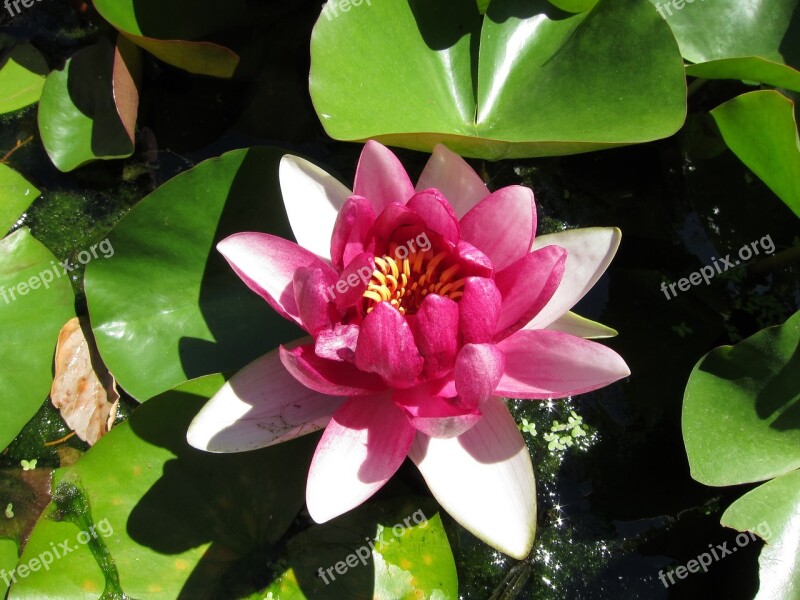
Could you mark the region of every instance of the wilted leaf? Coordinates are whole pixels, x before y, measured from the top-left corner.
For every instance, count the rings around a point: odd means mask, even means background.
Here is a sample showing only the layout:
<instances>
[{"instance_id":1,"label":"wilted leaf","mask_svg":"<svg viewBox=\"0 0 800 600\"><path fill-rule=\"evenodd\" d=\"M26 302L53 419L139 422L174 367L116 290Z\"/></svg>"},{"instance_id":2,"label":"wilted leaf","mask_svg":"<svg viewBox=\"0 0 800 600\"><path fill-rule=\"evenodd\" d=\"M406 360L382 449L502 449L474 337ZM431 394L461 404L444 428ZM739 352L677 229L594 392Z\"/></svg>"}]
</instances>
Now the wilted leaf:
<instances>
[{"instance_id":1,"label":"wilted leaf","mask_svg":"<svg viewBox=\"0 0 800 600\"><path fill-rule=\"evenodd\" d=\"M87 319L72 318L62 329L59 335L55 358L55 375L51 391L51 400L69 426L83 440L92 445L109 431L115 419L120 396L117 391L114 379L100 359L93 339L87 340L84 331L91 332Z\"/></svg>"},{"instance_id":2,"label":"wilted leaf","mask_svg":"<svg viewBox=\"0 0 800 600\"><path fill-rule=\"evenodd\" d=\"M44 509L50 501L53 471L49 469L40 469L32 471L10 470L0 471L0 509L6 509L9 504L13 508L4 515L0 515L0 538L7 538L15 540L21 547L26 543L29 535Z\"/></svg>"}]
</instances>

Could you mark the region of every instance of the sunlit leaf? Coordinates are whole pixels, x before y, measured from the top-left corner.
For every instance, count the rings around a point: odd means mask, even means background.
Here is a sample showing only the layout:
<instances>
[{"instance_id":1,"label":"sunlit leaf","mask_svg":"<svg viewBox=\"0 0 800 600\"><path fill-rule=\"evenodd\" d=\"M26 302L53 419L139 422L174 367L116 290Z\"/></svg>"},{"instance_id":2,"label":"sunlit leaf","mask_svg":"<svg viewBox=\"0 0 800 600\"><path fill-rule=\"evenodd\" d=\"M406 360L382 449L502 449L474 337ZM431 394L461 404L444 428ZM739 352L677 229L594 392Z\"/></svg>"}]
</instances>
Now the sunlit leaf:
<instances>
[{"instance_id":1,"label":"sunlit leaf","mask_svg":"<svg viewBox=\"0 0 800 600\"><path fill-rule=\"evenodd\" d=\"M41 193L21 175L6 165L0 163L0 236L4 235L17 221L23 213Z\"/></svg>"},{"instance_id":2,"label":"sunlit leaf","mask_svg":"<svg viewBox=\"0 0 800 600\"><path fill-rule=\"evenodd\" d=\"M493 0L484 18L474 3L463 0L420 1L386 0L360 6L329 19L324 11L313 31L310 88L318 115L329 135L340 140L361 140L372 137L391 144L428 151L441 141L463 155L494 159L513 157L569 154L663 138L677 132L685 118L685 78L677 45L668 27L652 5L634 0L601 0L591 11L574 15L561 11L544 1Z\"/></svg>"},{"instance_id":3,"label":"sunlit leaf","mask_svg":"<svg viewBox=\"0 0 800 600\"><path fill-rule=\"evenodd\" d=\"M763 538L766 543L760 554L759 591L754 600L794 600L800 596L800 552L797 547L800 536L800 471L794 471L767 483L744 495L729 507L722 517L722 524L739 530L753 532Z\"/></svg>"},{"instance_id":4,"label":"sunlit leaf","mask_svg":"<svg viewBox=\"0 0 800 600\"><path fill-rule=\"evenodd\" d=\"M35 103L39 100L49 68L46 61L40 52L30 43L16 45L0 58L0 114L11 112Z\"/></svg>"},{"instance_id":5,"label":"sunlit leaf","mask_svg":"<svg viewBox=\"0 0 800 600\"><path fill-rule=\"evenodd\" d=\"M738 96L711 111L727 146L800 218L800 140L792 101L776 91L757 91Z\"/></svg>"},{"instance_id":6,"label":"sunlit leaf","mask_svg":"<svg viewBox=\"0 0 800 600\"><path fill-rule=\"evenodd\" d=\"M278 315L267 303L246 288L214 246L225 237L239 231L267 231L286 238L291 236L280 194L278 167L283 151L272 149L238 150L203 163L169 181L139 203L108 237L116 252L111 259L89 263L85 284L91 320L100 354L122 388L142 402L190 378L210 373L237 370L281 343L301 336L301 332Z\"/></svg>"},{"instance_id":7,"label":"sunlit leaf","mask_svg":"<svg viewBox=\"0 0 800 600\"><path fill-rule=\"evenodd\" d=\"M68 277L50 252L32 236L27 228L22 228L0 241L0 329L3 333L3 343L0 349L0 362L4 366L0 371L0 447L4 448L11 442L46 399L52 380L52 358L59 330L65 321L73 316L74 295Z\"/></svg>"},{"instance_id":8,"label":"sunlit leaf","mask_svg":"<svg viewBox=\"0 0 800 600\"><path fill-rule=\"evenodd\" d=\"M163 395L134 412L130 419L107 434L75 465L57 472L58 480L76 482L84 490L90 511L87 523L77 514L78 525L43 516L36 525L20 562L24 563L66 540L76 549L53 563L49 570L32 573L13 587L10 598L75 598L88 593L98 597L105 585L104 571L79 536L92 522L119 574L119 586L130 598L201 598L228 597L224 576L238 561L265 546L280 540L303 506L306 474L317 435L256 452L222 455L206 453L190 448L185 440L187 427L198 410L223 383L221 376L211 376L189 383Z\"/></svg>"},{"instance_id":9,"label":"sunlit leaf","mask_svg":"<svg viewBox=\"0 0 800 600\"><path fill-rule=\"evenodd\" d=\"M708 485L724 486L766 480L800 468L800 382L797 375L800 364L800 311L783 325L768 328L757 333L736 345L717 348L701 359L692 372L686 390L683 409L683 436L693 478Z\"/></svg>"}]
</instances>

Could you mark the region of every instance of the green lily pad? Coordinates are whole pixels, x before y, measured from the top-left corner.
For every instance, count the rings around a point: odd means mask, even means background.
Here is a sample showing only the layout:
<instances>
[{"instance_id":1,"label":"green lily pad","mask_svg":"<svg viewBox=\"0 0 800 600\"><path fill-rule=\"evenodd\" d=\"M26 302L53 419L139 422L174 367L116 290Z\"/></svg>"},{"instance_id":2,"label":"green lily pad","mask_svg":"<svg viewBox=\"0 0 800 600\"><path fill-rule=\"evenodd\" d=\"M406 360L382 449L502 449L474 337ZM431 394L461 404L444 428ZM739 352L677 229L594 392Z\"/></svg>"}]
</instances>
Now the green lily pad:
<instances>
[{"instance_id":1,"label":"green lily pad","mask_svg":"<svg viewBox=\"0 0 800 600\"><path fill-rule=\"evenodd\" d=\"M32 185L21 175L6 165L0 162L0 235L4 234L15 224L22 214L41 193Z\"/></svg>"},{"instance_id":2,"label":"green lily pad","mask_svg":"<svg viewBox=\"0 0 800 600\"><path fill-rule=\"evenodd\" d=\"M782 325L762 330L736 345L716 348L700 360L692 372L686 389L683 410L683 436L693 478L708 485L722 486L761 481L788 473L800 467L800 386L797 375L800 364L800 311Z\"/></svg>"},{"instance_id":3,"label":"green lily pad","mask_svg":"<svg viewBox=\"0 0 800 600\"><path fill-rule=\"evenodd\" d=\"M800 597L800 555L797 551L797 542L800 537L800 471L794 471L767 483L746 494L729 507L722 516L722 524L743 531L751 531L763 538L766 543L760 554L759 591L754 600L794 600Z\"/></svg>"},{"instance_id":4,"label":"green lily pad","mask_svg":"<svg viewBox=\"0 0 800 600\"><path fill-rule=\"evenodd\" d=\"M721 59L744 57L761 57L768 60L798 66L800 55L798 20L793 18L798 6L797 0L691 0L650 0L668 22L679 44L683 57L694 64Z\"/></svg>"},{"instance_id":5,"label":"green lily pad","mask_svg":"<svg viewBox=\"0 0 800 600\"><path fill-rule=\"evenodd\" d=\"M12 540L0 538L0 572L4 572L9 573L14 569L18 561L18 551L16 542ZM7 592L9 587L10 579L8 583L0 576L0 597L5 598ZM1 514L0 518L4 518Z\"/></svg>"},{"instance_id":6,"label":"green lily pad","mask_svg":"<svg viewBox=\"0 0 800 600\"><path fill-rule=\"evenodd\" d=\"M747 57L716 60L694 65L687 65L686 70L687 75L700 78L711 79L736 79L754 83L765 84L796 91L800 91L800 72L791 67L758 57Z\"/></svg>"},{"instance_id":7,"label":"green lily pad","mask_svg":"<svg viewBox=\"0 0 800 600\"><path fill-rule=\"evenodd\" d=\"M44 56L30 43L24 43L15 46L0 58L0 114L11 112L30 105L39 101L49 68Z\"/></svg>"},{"instance_id":8,"label":"green lily pad","mask_svg":"<svg viewBox=\"0 0 800 600\"><path fill-rule=\"evenodd\" d=\"M214 246L226 236L242 231L263 231L286 237L292 237L280 194L278 167L284 151L267 148L238 150L205 162L167 182L143 200L120 222L108 238L116 251L113 258L88 264L84 284L93 328L101 357L124 389L142 402L189 379L211 373L237 370L281 343L301 337L302 332L279 316L266 302L246 288Z\"/></svg>"},{"instance_id":9,"label":"green lily pad","mask_svg":"<svg viewBox=\"0 0 800 600\"><path fill-rule=\"evenodd\" d=\"M303 507L306 473L318 436L310 436L271 448L240 454L215 455L190 448L185 440L188 424L211 395L223 384L223 377L216 375L189 382L141 407L103 438L74 466L57 472L58 482L79 490L50 508L37 523L19 563L24 564L66 541L74 550L53 562L49 570L31 573L12 587L10 599L53 597L98 597L106 586L106 578L118 576L120 589L130 598L199 598L226 597L225 575L238 561L280 540ZM102 542L97 563L83 533L93 526Z\"/></svg>"},{"instance_id":10,"label":"green lily pad","mask_svg":"<svg viewBox=\"0 0 800 600\"><path fill-rule=\"evenodd\" d=\"M95 0L94 5L103 17L130 40L162 61L192 73L227 78L233 75L239 63L240 57L229 48L199 38L207 38L217 32L233 28L246 20L245 3L241 0L234 0L225 3L224 7L214 0Z\"/></svg>"},{"instance_id":11,"label":"green lily pad","mask_svg":"<svg viewBox=\"0 0 800 600\"><path fill-rule=\"evenodd\" d=\"M69 279L58 265L56 257L31 235L27 228L22 228L0 241L0 329L3 333L3 341L0 345L0 362L4 366L0 371L0 448L4 448L11 442L46 399L51 385L53 356L58 334L63 324L74 315L74 297Z\"/></svg>"},{"instance_id":12,"label":"green lily pad","mask_svg":"<svg viewBox=\"0 0 800 600\"><path fill-rule=\"evenodd\" d=\"M359 140L375 138L386 143L427 151L440 141L463 155L490 159L567 154L648 141L669 136L680 128L686 115L684 70L677 45L670 29L652 5L634 0L601 0L591 11L573 16L543 1L493 0L483 17L473 1L443 0L434 4L420 1L390 0L357 6L330 19L323 13L312 34L310 89L315 108L328 134L338 140Z\"/></svg>"},{"instance_id":13,"label":"green lily pad","mask_svg":"<svg viewBox=\"0 0 800 600\"><path fill-rule=\"evenodd\" d=\"M585 12L591 9L597 4L598 0L549 0L551 4L562 10L573 13Z\"/></svg>"},{"instance_id":14,"label":"green lily pad","mask_svg":"<svg viewBox=\"0 0 800 600\"><path fill-rule=\"evenodd\" d=\"M752 171L800 218L800 143L793 102L776 91L756 91L739 96L710 111L727 145L747 167Z\"/></svg>"},{"instance_id":15,"label":"green lily pad","mask_svg":"<svg viewBox=\"0 0 800 600\"><path fill-rule=\"evenodd\" d=\"M140 50L121 37L116 47L104 39L93 45L80 50L67 62L63 70L52 72L47 78L40 103L38 121L43 144L51 160L60 171L70 171L95 160L130 157L134 149L134 128L138 106L138 94L136 87L140 69Z\"/></svg>"},{"instance_id":16,"label":"green lily pad","mask_svg":"<svg viewBox=\"0 0 800 600\"><path fill-rule=\"evenodd\" d=\"M413 600L417 598L447 599L458 598L458 583L454 560L437 507L431 498L395 499L364 505L330 523L313 527L289 541L286 556L278 562L289 567L258 597L294 600L337 600L341 598L382 598L400 600Z\"/></svg>"}]
</instances>

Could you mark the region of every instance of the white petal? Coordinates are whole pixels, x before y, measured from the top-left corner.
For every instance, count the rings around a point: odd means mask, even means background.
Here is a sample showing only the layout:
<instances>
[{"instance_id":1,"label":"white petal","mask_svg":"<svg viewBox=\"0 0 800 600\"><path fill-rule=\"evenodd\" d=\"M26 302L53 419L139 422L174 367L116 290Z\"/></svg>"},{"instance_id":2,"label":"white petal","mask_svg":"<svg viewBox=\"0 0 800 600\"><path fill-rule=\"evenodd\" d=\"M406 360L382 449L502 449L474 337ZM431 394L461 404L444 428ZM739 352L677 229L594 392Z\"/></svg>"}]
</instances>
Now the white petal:
<instances>
[{"instance_id":1,"label":"white petal","mask_svg":"<svg viewBox=\"0 0 800 600\"><path fill-rule=\"evenodd\" d=\"M334 177L305 159L291 155L287 155L282 158L279 171L281 188L285 207L292 230L299 245L330 261L330 243L335 221L339 210L352 192Z\"/></svg>"},{"instance_id":2,"label":"white petal","mask_svg":"<svg viewBox=\"0 0 800 600\"><path fill-rule=\"evenodd\" d=\"M558 245L568 250L567 259L564 277L556 292L546 306L526 325L524 329L540 329L546 327L564 315L590 290L605 271L616 253L621 239L621 231L617 228L598 228L576 229L537 237L532 244L532 249L538 249L550 245Z\"/></svg>"},{"instance_id":3,"label":"white petal","mask_svg":"<svg viewBox=\"0 0 800 600\"><path fill-rule=\"evenodd\" d=\"M211 452L236 452L252 450L280 443L324 428L345 398L324 395L306 388L291 376L282 364L277 349L253 362L234 375L211 399L196 416L188 430L187 439L192 447Z\"/></svg>"},{"instance_id":4,"label":"white petal","mask_svg":"<svg viewBox=\"0 0 800 600\"><path fill-rule=\"evenodd\" d=\"M503 401L494 396L480 406L485 417L475 426L457 438L445 439L433 439L418 433L409 453L421 472L435 498L449 514L465 528L491 546L517 559L526 558L533 544L536 520L536 496L533 469L529 453L521 434Z\"/></svg>"},{"instance_id":5,"label":"white petal","mask_svg":"<svg viewBox=\"0 0 800 600\"><path fill-rule=\"evenodd\" d=\"M617 331L600 323L591 320L572 312L568 312L545 328L566 333L587 339L598 339L615 337L618 333Z\"/></svg>"},{"instance_id":6,"label":"white petal","mask_svg":"<svg viewBox=\"0 0 800 600\"><path fill-rule=\"evenodd\" d=\"M435 188L442 192L453 208L456 215L460 220L467 212L490 193L486 185L477 173L467 164L465 160L441 144L437 144L421 175L415 190L419 192L429 188Z\"/></svg>"}]
</instances>

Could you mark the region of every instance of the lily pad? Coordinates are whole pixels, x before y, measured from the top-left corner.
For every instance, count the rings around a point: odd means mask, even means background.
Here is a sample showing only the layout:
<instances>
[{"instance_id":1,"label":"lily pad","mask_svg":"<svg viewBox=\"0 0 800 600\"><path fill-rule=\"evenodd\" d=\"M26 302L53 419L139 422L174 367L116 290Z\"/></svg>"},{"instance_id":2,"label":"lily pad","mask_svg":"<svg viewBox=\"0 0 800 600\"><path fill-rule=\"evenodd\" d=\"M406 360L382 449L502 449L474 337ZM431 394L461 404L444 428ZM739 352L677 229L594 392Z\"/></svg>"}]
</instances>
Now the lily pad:
<instances>
[{"instance_id":1,"label":"lily pad","mask_svg":"<svg viewBox=\"0 0 800 600\"><path fill-rule=\"evenodd\" d=\"M3 333L3 343L0 349L0 361L3 365L0 375L0 448L4 448L11 442L46 399L52 382L52 360L58 333L63 323L74 315L74 297L69 279L57 265L56 257L30 234L28 228L22 228L0 241L0 329Z\"/></svg>"},{"instance_id":2,"label":"lily pad","mask_svg":"<svg viewBox=\"0 0 800 600\"><path fill-rule=\"evenodd\" d=\"M800 71L788 66L758 57L747 57L716 60L694 65L687 65L686 70L687 75L707 79L736 79L753 83L765 84L796 91L800 91Z\"/></svg>"},{"instance_id":3,"label":"lily pad","mask_svg":"<svg viewBox=\"0 0 800 600\"><path fill-rule=\"evenodd\" d=\"M64 70L52 72L48 77L43 90L39 110L39 128L44 146L50 158L60 171L70 171L95 160L129 157L134 151L136 117L138 110L138 98L137 83L141 67L139 49L120 36L115 47L104 38L94 45L82 49L66 62Z\"/></svg>"},{"instance_id":4,"label":"lily pad","mask_svg":"<svg viewBox=\"0 0 800 600\"><path fill-rule=\"evenodd\" d=\"M18 551L16 542L12 540L0 538L0 572L11 572L15 567L18 561ZM0 577L0 597L5 598L9 586L6 581Z\"/></svg>"},{"instance_id":5,"label":"lily pad","mask_svg":"<svg viewBox=\"0 0 800 600\"><path fill-rule=\"evenodd\" d=\"M21 175L6 165L0 162L0 235L4 235L17 221L23 213L41 193Z\"/></svg>"},{"instance_id":6,"label":"lily pad","mask_svg":"<svg viewBox=\"0 0 800 600\"><path fill-rule=\"evenodd\" d=\"M132 414L131 418L99 441L75 466L57 471L57 481L74 483L85 493L86 514L57 514L53 505L37 523L20 562L25 563L65 541L75 549L53 563L48 571L33 572L12 587L10 599L98 596L105 586L105 577L118 573L120 589L130 598L200 598L227 597L222 581L227 571L244 557L275 543L283 536L303 506L306 472L318 436L311 436L259 451L239 454L217 455L193 450L185 440L188 424L206 401L223 383L223 377L215 375L188 383L155 399ZM90 530L92 522L108 552L102 570L87 544L81 542L81 532Z\"/></svg>"},{"instance_id":7,"label":"lily pad","mask_svg":"<svg viewBox=\"0 0 800 600\"><path fill-rule=\"evenodd\" d=\"M551 4L562 10L573 13L585 12L591 9L597 4L598 0L549 0Z\"/></svg>"},{"instance_id":8,"label":"lily pad","mask_svg":"<svg viewBox=\"0 0 800 600\"><path fill-rule=\"evenodd\" d=\"M15 46L0 58L0 114L11 112L28 106L38 101L41 95L46 76L49 72L48 64L42 54L31 43L24 43Z\"/></svg>"},{"instance_id":9,"label":"lily pad","mask_svg":"<svg viewBox=\"0 0 800 600\"><path fill-rule=\"evenodd\" d=\"M280 560L289 566L259 597L305 600L337 600L341 598L381 598L401 600L413 600L417 598L448 599L458 597L458 583L454 560L446 534L435 504L431 499L418 497L387 500L362 506L330 523L313 527L289 541L286 556Z\"/></svg>"},{"instance_id":10,"label":"lily pad","mask_svg":"<svg viewBox=\"0 0 800 600\"><path fill-rule=\"evenodd\" d=\"M131 41L163 61L191 73L227 78L233 75L240 60L238 55L228 48L210 41L201 41L217 32L232 28L246 20L245 3L241 0L234 0L225 3L224 7L214 0L95 0L94 5L101 15Z\"/></svg>"},{"instance_id":11,"label":"lily pad","mask_svg":"<svg viewBox=\"0 0 800 600\"><path fill-rule=\"evenodd\" d=\"M794 471L767 483L746 494L729 507L722 517L722 524L743 531L755 532L766 541L760 556L759 590L754 600L794 600L800 596L800 554L797 550L797 543L800 538L800 471Z\"/></svg>"},{"instance_id":12,"label":"lily pad","mask_svg":"<svg viewBox=\"0 0 800 600\"><path fill-rule=\"evenodd\" d=\"M211 373L237 370L282 343L302 336L302 332L279 316L262 299L248 290L214 247L226 236L242 231L263 231L286 237L292 237L280 194L278 167L284 151L263 148L235 151L205 162L167 182L143 200L120 222L108 238L116 251L113 258L88 264L84 285L99 353L121 387L142 402L187 380Z\"/></svg>"},{"instance_id":13,"label":"lily pad","mask_svg":"<svg viewBox=\"0 0 800 600\"><path fill-rule=\"evenodd\" d=\"M685 118L685 78L679 50L670 30L653 5L635 0L601 0L591 11L574 15L561 11L545 1L493 0L483 17L473 1L443 0L434 4L420 1L390 0L353 7L332 20L321 16L313 31L310 88L315 107L328 134L339 140L377 139L386 143L429 151L440 141L462 155L492 159L568 154L648 141L669 136L680 128Z\"/></svg>"},{"instance_id":14,"label":"lily pad","mask_svg":"<svg viewBox=\"0 0 800 600\"><path fill-rule=\"evenodd\" d=\"M800 143L793 102L778 92L766 90L743 94L723 104L711 111L725 142L738 158L762 180L795 214L800 218Z\"/></svg>"},{"instance_id":15,"label":"lily pad","mask_svg":"<svg viewBox=\"0 0 800 600\"><path fill-rule=\"evenodd\" d=\"M798 0L650 0L668 22L679 44L683 57L694 63L730 58L747 57L759 57L776 62L799 66L800 52L798 26L800 22L795 15L798 8Z\"/></svg>"},{"instance_id":16,"label":"lily pad","mask_svg":"<svg viewBox=\"0 0 800 600\"><path fill-rule=\"evenodd\" d=\"M800 362L800 311L782 325L762 330L736 345L716 348L699 361L692 372L686 389L683 411L683 436L693 478L708 485L722 486L761 481L788 473L800 467L800 383L797 377Z\"/></svg>"}]
</instances>

